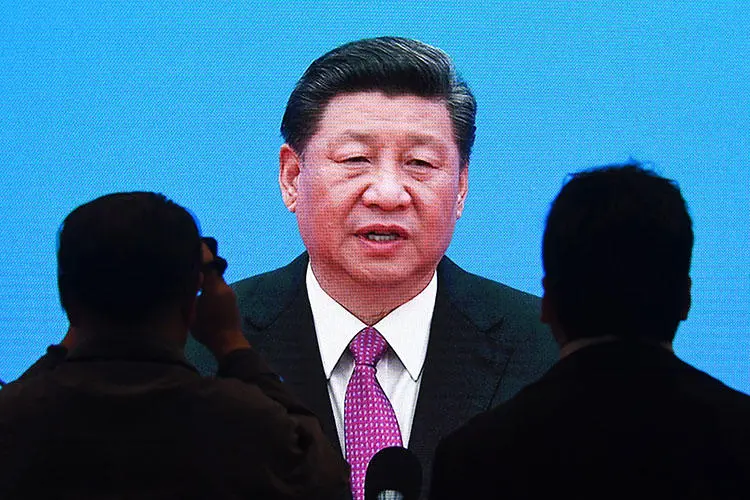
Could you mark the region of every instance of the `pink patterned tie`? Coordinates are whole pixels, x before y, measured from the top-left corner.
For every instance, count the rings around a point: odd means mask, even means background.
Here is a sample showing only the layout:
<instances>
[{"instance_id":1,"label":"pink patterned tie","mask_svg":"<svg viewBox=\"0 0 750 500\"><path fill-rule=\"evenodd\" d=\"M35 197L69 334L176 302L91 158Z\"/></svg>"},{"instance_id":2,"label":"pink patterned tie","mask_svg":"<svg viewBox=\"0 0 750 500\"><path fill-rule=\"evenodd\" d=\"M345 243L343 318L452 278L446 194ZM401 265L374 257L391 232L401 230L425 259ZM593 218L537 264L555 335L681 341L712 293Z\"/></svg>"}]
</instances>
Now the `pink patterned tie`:
<instances>
[{"instance_id":1,"label":"pink patterned tie","mask_svg":"<svg viewBox=\"0 0 750 500\"><path fill-rule=\"evenodd\" d=\"M354 500L364 500L364 483L367 466L374 455L383 448L391 446L402 446L400 429L393 409L376 378L376 365L388 347L387 343L375 328L367 327L358 333L349 346L355 361L354 371L346 389L344 415L346 456L351 468L351 484Z\"/></svg>"}]
</instances>

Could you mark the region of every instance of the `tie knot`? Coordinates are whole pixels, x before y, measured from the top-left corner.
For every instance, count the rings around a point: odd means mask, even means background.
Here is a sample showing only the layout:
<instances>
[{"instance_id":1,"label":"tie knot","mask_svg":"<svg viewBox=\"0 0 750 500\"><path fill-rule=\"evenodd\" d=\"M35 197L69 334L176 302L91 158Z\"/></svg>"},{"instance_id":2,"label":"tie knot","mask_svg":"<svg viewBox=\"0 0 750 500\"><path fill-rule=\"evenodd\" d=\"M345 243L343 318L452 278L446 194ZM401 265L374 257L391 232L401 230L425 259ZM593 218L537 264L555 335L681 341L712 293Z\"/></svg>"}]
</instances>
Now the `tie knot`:
<instances>
[{"instance_id":1,"label":"tie knot","mask_svg":"<svg viewBox=\"0 0 750 500\"><path fill-rule=\"evenodd\" d=\"M384 353L388 345L386 341L376 329L372 327L367 327L359 332L351 342L349 348L353 355L355 361L355 365L362 365L375 366Z\"/></svg>"}]
</instances>

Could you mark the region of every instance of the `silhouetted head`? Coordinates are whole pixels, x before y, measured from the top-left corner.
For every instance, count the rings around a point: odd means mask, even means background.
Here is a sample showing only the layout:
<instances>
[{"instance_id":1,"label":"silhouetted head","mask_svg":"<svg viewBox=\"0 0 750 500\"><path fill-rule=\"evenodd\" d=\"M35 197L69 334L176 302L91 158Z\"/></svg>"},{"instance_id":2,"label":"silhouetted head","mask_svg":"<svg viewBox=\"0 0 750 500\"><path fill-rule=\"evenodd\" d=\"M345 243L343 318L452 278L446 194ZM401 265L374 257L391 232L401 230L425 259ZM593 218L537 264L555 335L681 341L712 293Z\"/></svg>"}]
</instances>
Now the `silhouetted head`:
<instances>
[{"instance_id":1,"label":"silhouetted head","mask_svg":"<svg viewBox=\"0 0 750 500\"><path fill-rule=\"evenodd\" d=\"M553 201L547 220L543 241L544 288L543 319L563 331L566 341L608 335L645 338L661 342L671 342L680 321L686 319L690 304L690 269L693 241L692 222L677 184L635 164L599 168L574 174Z\"/></svg>"},{"instance_id":2,"label":"silhouetted head","mask_svg":"<svg viewBox=\"0 0 750 500\"><path fill-rule=\"evenodd\" d=\"M337 95L358 92L379 91L387 95L412 95L444 102L451 116L455 141L460 152L463 166L467 166L475 136L476 101L465 82L459 77L449 56L442 50L412 39L392 37L382 37L354 41L336 48L314 61L299 80L289 98L282 122L281 132L286 142L299 154L303 154L308 141L314 134L328 102Z\"/></svg>"},{"instance_id":3,"label":"silhouetted head","mask_svg":"<svg viewBox=\"0 0 750 500\"><path fill-rule=\"evenodd\" d=\"M59 233L58 250L58 280L61 302L73 326L92 321L98 324L125 327L141 326L161 319L162 315L181 310L183 314L188 315L198 289L201 260L201 242L197 225L191 214L183 208L160 194L148 192L131 192L106 195L78 207L66 217Z\"/></svg>"}]
</instances>

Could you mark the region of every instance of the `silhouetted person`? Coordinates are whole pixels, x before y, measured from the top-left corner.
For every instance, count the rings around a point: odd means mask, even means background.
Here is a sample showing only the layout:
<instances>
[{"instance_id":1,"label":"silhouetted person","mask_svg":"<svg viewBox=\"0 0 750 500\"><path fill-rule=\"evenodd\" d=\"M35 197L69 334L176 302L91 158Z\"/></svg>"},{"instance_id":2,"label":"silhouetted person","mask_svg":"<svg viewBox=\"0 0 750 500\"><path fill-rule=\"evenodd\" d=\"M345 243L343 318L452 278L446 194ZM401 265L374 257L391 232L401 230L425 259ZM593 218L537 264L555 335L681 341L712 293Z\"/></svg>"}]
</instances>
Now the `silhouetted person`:
<instances>
[{"instance_id":1,"label":"silhouetted person","mask_svg":"<svg viewBox=\"0 0 750 500\"><path fill-rule=\"evenodd\" d=\"M347 469L323 434L317 419L286 388L243 338L235 296L215 268L215 255L202 242L194 219L184 208L153 192L110 194L78 207L65 220L59 235L58 278L61 301L72 326L62 345L55 346L20 379L0 390L0 498L150 498L252 499L331 498L347 487ZM203 379L181 354L189 329L219 360L218 379Z\"/></svg>"},{"instance_id":2,"label":"silhouetted person","mask_svg":"<svg viewBox=\"0 0 750 500\"><path fill-rule=\"evenodd\" d=\"M676 358L671 345L680 321L686 320L691 302L690 266L693 241L692 223L677 185L635 165L602 168L574 175L555 199L549 213L543 241L544 289L542 316L561 347L561 360L539 381L527 387L508 402L478 417L440 442L434 462L432 498L605 498L750 498L750 398Z\"/></svg>"}]
</instances>

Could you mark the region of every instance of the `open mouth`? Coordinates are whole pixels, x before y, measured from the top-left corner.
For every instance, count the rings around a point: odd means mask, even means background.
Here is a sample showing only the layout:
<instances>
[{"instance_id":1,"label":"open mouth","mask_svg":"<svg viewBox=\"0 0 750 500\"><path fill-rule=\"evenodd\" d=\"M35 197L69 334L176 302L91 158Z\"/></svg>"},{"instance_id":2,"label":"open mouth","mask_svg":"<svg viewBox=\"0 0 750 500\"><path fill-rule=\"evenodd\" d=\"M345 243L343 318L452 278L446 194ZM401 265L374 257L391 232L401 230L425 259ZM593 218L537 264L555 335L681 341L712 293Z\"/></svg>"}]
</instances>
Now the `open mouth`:
<instances>
[{"instance_id":1,"label":"open mouth","mask_svg":"<svg viewBox=\"0 0 750 500\"><path fill-rule=\"evenodd\" d=\"M409 233L407 229L401 225L389 224L370 224L366 226L362 226L355 231L355 235L364 240L369 242L380 243L384 244L408 239Z\"/></svg>"},{"instance_id":2,"label":"open mouth","mask_svg":"<svg viewBox=\"0 0 750 500\"><path fill-rule=\"evenodd\" d=\"M360 235L369 241L382 242L394 241L401 238L399 234L392 232L370 232Z\"/></svg>"}]
</instances>

